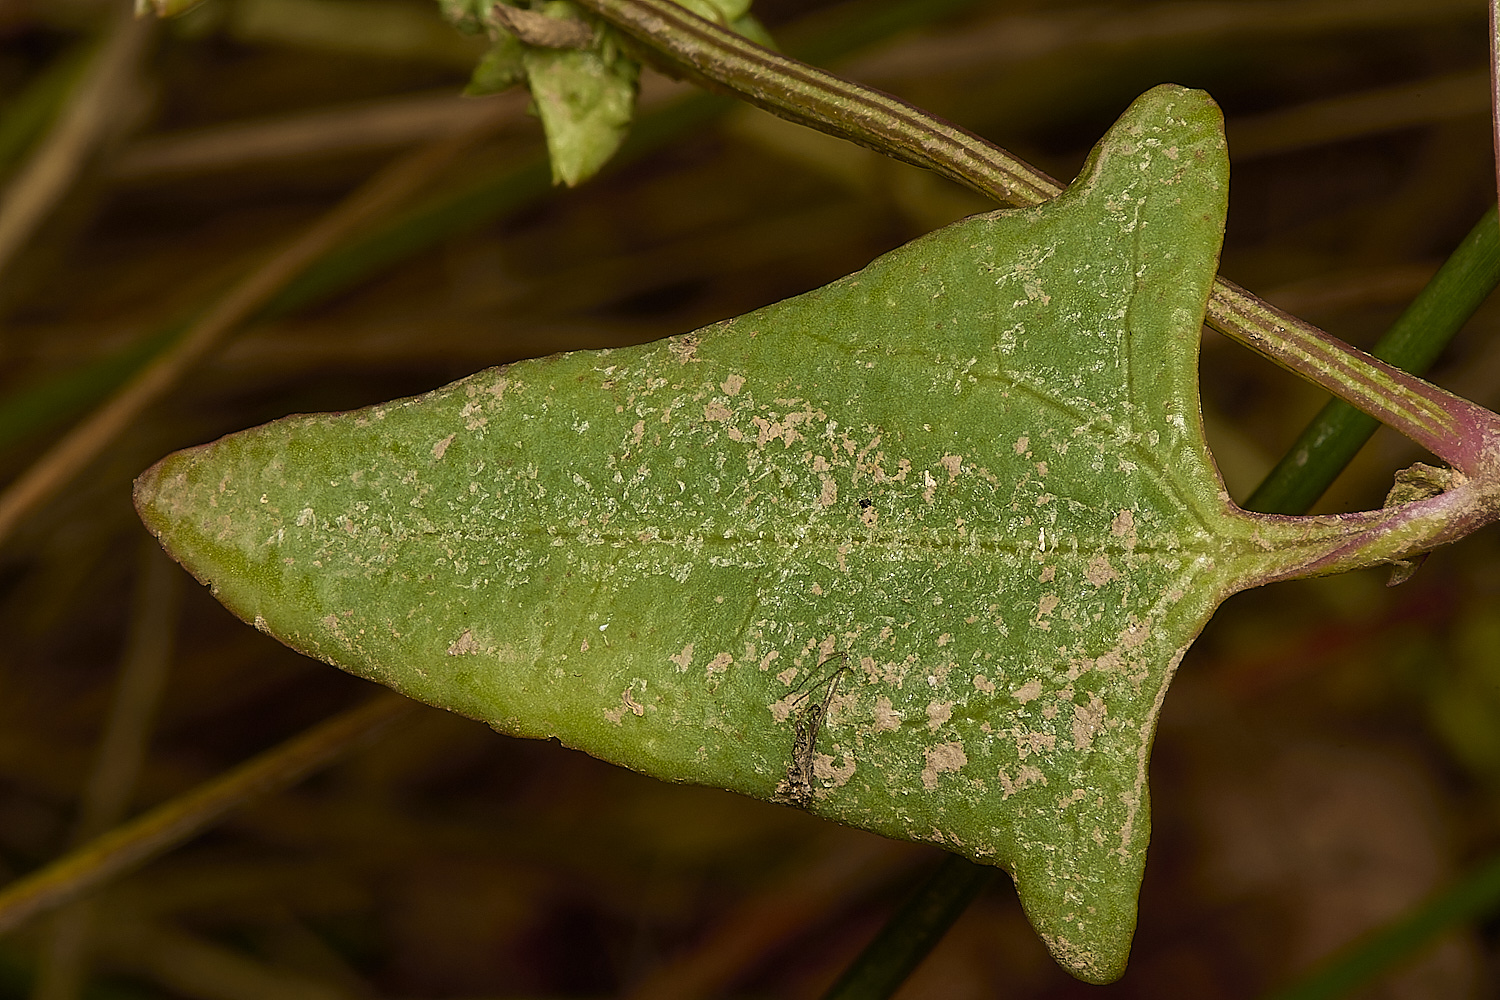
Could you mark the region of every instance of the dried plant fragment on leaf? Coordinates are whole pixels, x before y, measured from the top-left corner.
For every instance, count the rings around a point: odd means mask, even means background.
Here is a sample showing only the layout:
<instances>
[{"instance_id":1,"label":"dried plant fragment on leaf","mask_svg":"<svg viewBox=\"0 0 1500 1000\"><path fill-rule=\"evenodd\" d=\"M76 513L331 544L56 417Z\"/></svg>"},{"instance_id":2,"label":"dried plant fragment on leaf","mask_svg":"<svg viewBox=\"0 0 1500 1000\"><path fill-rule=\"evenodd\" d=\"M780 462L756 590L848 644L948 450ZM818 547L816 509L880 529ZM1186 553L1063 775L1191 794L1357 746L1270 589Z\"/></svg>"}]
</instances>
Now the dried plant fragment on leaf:
<instances>
[{"instance_id":1,"label":"dried plant fragment on leaf","mask_svg":"<svg viewBox=\"0 0 1500 1000\"><path fill-rule=\"evenodd\" d=\"M924 237L829 286L706 329L633 349L565 354L487 371L426 395L346 414L291 417L165 458L137 483L140 514L171 552L237 614L308 654L517 735L552 738L657 777L720 786L893 836L931 842L1011 871L1028 914L1058 960L1078 977L1108 982L1125 969L1148 837L1147 758L1161 702L1177 661L1220 601L1247 585L1395 559L1439 538L1446 495L1343 518L1282 518L1241 512L1225 496L1199 427L1196 341L1221 239L1228 174L1218 110L1202 93L1160 86L1136 102L1102 141L1076 182L1049 204L975 217Z\"/></svg>"}]
</instances>

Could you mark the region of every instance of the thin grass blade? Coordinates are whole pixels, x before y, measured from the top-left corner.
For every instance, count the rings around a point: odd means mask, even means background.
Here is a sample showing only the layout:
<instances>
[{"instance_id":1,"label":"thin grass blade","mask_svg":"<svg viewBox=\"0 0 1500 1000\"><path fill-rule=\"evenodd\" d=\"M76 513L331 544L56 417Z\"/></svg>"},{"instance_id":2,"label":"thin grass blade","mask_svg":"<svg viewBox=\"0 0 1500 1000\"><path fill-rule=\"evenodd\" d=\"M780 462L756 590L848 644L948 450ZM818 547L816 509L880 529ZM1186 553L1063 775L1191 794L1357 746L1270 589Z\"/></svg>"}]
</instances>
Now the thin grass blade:
<instances>
[{"instance_id":1,"label":"thin grass blade","mask_svg":"<svg viewBox=\"0 0 1500 1000\"><path fill-rule=\"evenodd\" d=\"M997 877L998 869L977 865L957 855L949 855L918 889L915 895L894 915L825 995L823 1000L882 1000L893 995L943 937L971 903Z\"/></svg>"},{"instance_id":2,"label":"thin grass blade","mask_svg":"<svg viewBox=\"0 0 1500 1000\"><path fill-rule=\"evenodd\" d=\"M1270 995L1266 1000L1330 1000L1344 995L1414 957L1442 933L1459 925L1494 912L1500 907L1500 857L1494 857L1451 888L1339 954L1318 970L1301 981Z\"/></svg>"}]
</instances>

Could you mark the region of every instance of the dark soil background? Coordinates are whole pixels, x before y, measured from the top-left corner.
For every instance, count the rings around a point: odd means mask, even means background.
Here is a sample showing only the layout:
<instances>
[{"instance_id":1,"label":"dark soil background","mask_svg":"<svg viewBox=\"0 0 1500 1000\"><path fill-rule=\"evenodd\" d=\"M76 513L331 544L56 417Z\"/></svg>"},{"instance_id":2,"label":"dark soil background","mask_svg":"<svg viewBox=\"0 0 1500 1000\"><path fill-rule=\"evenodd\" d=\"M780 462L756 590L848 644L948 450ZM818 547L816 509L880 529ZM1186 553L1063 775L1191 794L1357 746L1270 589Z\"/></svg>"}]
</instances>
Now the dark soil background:
<instances>
[{"instance_id":1,"label":"dark soil background","mask_svg":"<svg viewBox=\"0 0 1500 1000\"><path fill-rule=\"evenodd\" d=\"M477 190L438 240L386 214L364 230L391 233L389 263L346 288L240 329L0 547L0 883L67 851L130 635L171 643L169 672L131 809L162 802L372 694L372 686L293 653L236 620L155 551L129 506L130 479L166 452L292 412L347 409L425 390L484 367L555 351L656 340L813 288L934 227L992 206L950 183L742 107L678 130L644 127L630 157L576 190L536 183L542 138L521 97L497 97L491 129L408 203L435 206ZM287 792L248 804L214 830L111 885L98 901L81 990L92 1000L364 1000L368 998L817 997L939 856L714 790L664 785L551 744L505 738L469 721L425 708L414 721ZM1051 964L1003 879L973 906L900 998L1258 997L1460 877L1500 848L1500 540L1493 528L1435 555L1398 589L1377 572L1266 588L1229 601L1184 663L1165 710L1153 765L1155 829L1131 968L1116 986L1085 987ZM1105 127L1140 91L1166 81L1208 89L1225 109L1234 169L1224 274L1355 344L1370 345L1495 198L1480 0L1185 0L1171 3L977 0L931 5L932 19L862 45L829 65L983 134L1060 178L1070 178ZM103 99L107 125L19 251L0 261L0 477L8 481L38 459L111 383L102 363L146 350L389 162L478 114L456 97L479 50L441 23L431 0L212 0L182 19L155 24L139 62ZM1204 421L1230 491L1242 500L1322 402L1322 394L1209 332L1203 348ZM0 0L0 166L14 178L26 155L28 93L117 21L116 5L72 0ZM1497 922L1457 931L1362 996L1465 999L1497 995ZM756 11L793 52L869 27L893 0L758 0ZM1500 312L1487 306L1448 350L1433 379L1490 407L1500 403ZM1379 505L1395 470L1425 456L1384 430L1322 503L1326 511ZM0 999L72 1000L72 989L35 989L49 921L0 938ZM667 117L682 92L647 74L649 105Z\"/></svg>"}]
</instances>

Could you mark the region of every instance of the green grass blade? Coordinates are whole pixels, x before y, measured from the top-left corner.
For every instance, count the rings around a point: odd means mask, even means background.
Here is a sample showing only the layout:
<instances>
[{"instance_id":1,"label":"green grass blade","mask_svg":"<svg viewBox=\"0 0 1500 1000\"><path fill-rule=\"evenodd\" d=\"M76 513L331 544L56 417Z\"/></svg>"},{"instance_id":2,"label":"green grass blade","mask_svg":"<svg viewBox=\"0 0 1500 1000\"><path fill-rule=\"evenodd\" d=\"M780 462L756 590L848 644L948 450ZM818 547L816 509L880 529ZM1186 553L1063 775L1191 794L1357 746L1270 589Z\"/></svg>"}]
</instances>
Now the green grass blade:
<instances>
[{"instance_id":1,"label":"green grass blade","mask_svg":"<svg viewBox=\"0 0 1500 1000\"><path fill-rule=\"evenodd\" d=\"M1414 956L1443 932L1500 908L1500 857L1495 857L1472 872L1460 882L1394 922L1368 936L1339 954L1303 980L1271 995L1266 1000L1327 1000L1344 995Z\"/></svg>"},{"instance_id":2,"label":"green grass blade","mask_svg":"<svg viewBox=\"0 0 1500 1000\"><path fill-rule=\"evenodd\" d=\"M60 55L33 77L24 89L0 111L0 171L7 171L17 163L36 139L42 135L70 94L96 52L96 45L88 42Z\"/></svg>"},{"instance_id":3,"label":"green grass blade","mask_svg":"<svg viewBox=\"0 0 1500 1000\"><path fill-rule=\"evenodd\" d=\"M1495 207L1490 209L1372 350L1374 356L1417 375L1426 370L1500 281L1500 224ZM1270 513L1301 514L1311 507L1375 431L1379 422L1339 400L1332 400L1323 408L1246 502L1246 509Z\"/></svg>"},{"instance_id":4,"label":"green grass blade","mask_svg":"<svg viewBox=\"0 0 1500 1000\"><path fill-rule=\"evenodd\" d=\"M824 1000L881 1000L892 995L937 944L970 904L999 872L993 867L977 865L957 855L948 855L911 898L888 922L826 994Z\"/></svg>"}]
</instances>

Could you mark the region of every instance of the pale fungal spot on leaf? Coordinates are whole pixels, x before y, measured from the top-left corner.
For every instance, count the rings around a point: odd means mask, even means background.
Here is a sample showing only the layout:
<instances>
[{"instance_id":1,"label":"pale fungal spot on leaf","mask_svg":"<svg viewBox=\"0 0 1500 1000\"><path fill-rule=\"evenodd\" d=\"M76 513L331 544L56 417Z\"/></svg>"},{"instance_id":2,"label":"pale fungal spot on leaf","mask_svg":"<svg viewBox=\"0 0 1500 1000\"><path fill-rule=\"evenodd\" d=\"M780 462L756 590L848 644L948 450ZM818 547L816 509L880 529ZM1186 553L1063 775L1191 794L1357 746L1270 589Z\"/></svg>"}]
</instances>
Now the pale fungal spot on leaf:
<instances>
[{"instance_id":1,"label":"pale fungal spot on leaf","mask_svg":"<svg viewBox=\"0 0 1500 1000\"><path fill-rule=\"evenodd\" d=\"M822 480L822 486L818 502L824 508L831 507L837 502L838 488L836 480L825 476Z\"/></svg>"},{"instance_id":2,"label":"pale fungal spot on leaf","mask_svg":"<svg viewBox=\"0 0 1500 1000\"><path fill-rule=\"evenodd\" d=\"M1014 738L1018 756L1023 761L1033 754L1040 755L1055 749L1057 739L1054 734L1020 729L1009 730L1009 734Z\"/></svg>"},{"instance_id":3,"label":"pale fungal spot on leaf","mask_svg":"<svg viewBox=\"0 0 1500 1000\"><path fill-rule=\"evenodd\" d=\"M435 460L441 460L449 447L458 435L455 432L440 440L435 443L432 448L432 455Z\"/></svg>"},{"instance_id":4,"label":"pale fungal spot on leaf","mask_svg":"<svg viewBox=\"0 0 1500 1000\"><path fill-rule=\"evenodd\" d=\"M993 694L996 688L995 684L984 674L976 674L972 679L972 683L975 689L985 694Z\"/></svg>"},{"instance_id":5,"label":"pale fungal spot on leaf","mask_svg":"<svg viewBox=\"0 0 1500 1000\"><path fill-rule=\"evenodd\" d=\"M1148 626L1132 617L1128 625L1118 634L1117 641L1122 650L1135 650L1144 645L1150 636L1150 630Z\"/></svg>"},{"instance_id":6,"label":"pale fungal spot on leaf","mask_svg":"<svg viewBox=\"0 0 1500 1000\"><path fill-rule=\"evenodd\" d=\"M962 455L946 454L939 460L939 464L943 466L949 474L950 480L956 478L961 474L962 468Z\"/></svg>"},{"instance_id":7,"label":"pale fungal spot on leaf","mask_svg":"<svg viewBox=\"0 0 1500 1000\"><path fill-rule=\"evenodd\" d=\"M790 686L793 682L799 672L799 668L795 666L790 666L776 675L777 680L785 686Z\"/></svg>"},{"instance_id":8,"label":"pale fungal spot on leaf","mask_svg":"<svg viewBox=\"0 0 1500 1000\"><path fill-rule=\"evenodd\" d=\"M627 710L636 717L643 717L645 713L645 707L639 703L633 698L631 690L628 688L621 692L621 705L617 708L606 710L604 714L606 719L616 725L620 725Z\"/></svg>"},{"instance_id":9,"label":"pale fungal spot on leaf","mask_svg":"<svg viewBox=\"0 0 1500 1000\"><path fill-rule=\"evenodd\" d=\"M1112 565L1107 554L1101 552L1094 555L1090 560L1085 572L1085 579L1095 586L1103 586L1118 578L1119 574Z\"/></svg>"},{"instance_id":10,"label":"pale fungal spot on leaf","mask_svg":"<svg viewBox=\"0 0 1500 1000\"><path fill-rule=\"evenodd\" d=\"M726 671L733 661L732 655L727 652L720 652L708 664L706 668L708 674L721 673Z\"/></svg>"},{"instance_id":11,"label":"pale fungal spot on leaf","mask_svg":"<svg viewBox=\"0 0 1500 1000\"><path fill-rule=\"evenodd\" d=\"M690 334L672 338L668 340L669 349L679 363L684 364L691 362L696 362L700 360L697 356L698 340L696 336Z\"/></svg>"},{"instance_id":12,"label":"pale fungal spot on leaf","mask_svg":"<svg viewBox=\"0 0 1500 1000\"><path fill-rule=\"evenodd\" d=\"M900 715L894 708L891 699L884 694L876 698L874 709L874 732L878 733L899 730L901 723Z\"/></svg>"},{"instance_id":13,"label":"pale fungal spot on leaf","mask_svg":"<svg viewBox=\"0 0 1500 1000\"><path fill-rule=\"evenodd\" d=\"M836 758L831 755L819 753L813 757L813 772L815 777L833 787L841 787L845 785L856 771L857 764L852 755L844 754L844 763L840 766L835 766L834 762Z\"/></svg>"},{"instance_id":14,"label":"pale fungal spot on leaf","mask_svg":"<svg viewBox=\"0 0 1500 1000\"><path fill-rule=\"evenodd\" d=\"M725 379L720 387L729 396L736 396L742 389L746 381L744 377L738 374L730 374Z\"/></svg>"},{"instance_id":15,"label":"pale fungal spot on leaf","mask_svg":"<svg viewBox=\"0 0 1500 1000\"><path fill-rule=\"evenodd\" d=\"M779 724L784 722L794 713L801 702L805 700L804 696L798 692L793 691L769 705L768 708L775 722Z\"/></svg>"},{"instance_id":16,"label":"pale fungal spot on leaf","mask_svg":"<svg viewBox=\"0 0 1500 1000\"><path fill-rule=\"evenodd\" d=\"M689 641L680 652L669 657L670 662L675 663L679 672L685 672L689 667L693 659L695 643Z\"/></svg>"},{"instance_id":17,"label":"pale fungal spot on leaf","mask_svg":"<svg viewBox=\"0 0 1500 1000\"><path fill-rule=\"evenodd\" d=\"M458 415L465 420L465 429L472 431L478 430L488 425L488 418L483 415L484 405L477 400L466 403Z\"/></svg>"},{"instance_id":18,"label":"pale fungal spot on leaf","mask_svg":"<svg viewBox=\"0 0 1500 1000\"><path fill-rule=\"evenodd\" d=\"M1013 443L1013 450L1016 455L1022 455L1026 453L1030 446L1030 440L1028 435L1022 435Z\"/></svg>"},{"instance_id":19,"label":"pale fungal spot on leaf","mask_svg":"<svg viewBox=\"0 0 1500 1000\"><path fill-rule=\"evenodd\" d=\"M1011 779L1004 767L998 768L998 778L1002 788L1002 800L1008 799L1014 794L1031 785L1038 785L1045 786L1049 783L1044 773L1036 767L1022 763L1018 769L1016 779Z\"/></svg>"},{"instance_id":20,"label":"pale fungal spot on leaf","mask_svg":"<svg viewBox=\"0 0 1500 1000\"><path fill-rule=\"evenodd\" d=\"M1076 750L1083 751L1091 750L1094 739L1104 725L1107 709L1102 700L1096 695L1090 695L1089 705L1075 705L1072 726L1073 743Z\"/></svg>"},{"instance_id":21,"label":"pale fungal spot on leaf","mask_svg":"<svg viewBox=\"0 0 1500 1000\"><path fill-rule=\"evenodd\" d=\"M1033 678L1012 692L1013 697L1019 702L1024 705L1040 696L1043 690L1041 679Z\"/></svg>"},{"instance_id":22,"label":"pale fungal spot on leaf","mask_svg":"<svg viewBox=\"0 0 1500 1000\"><path fill-rule=\"evenodd\" d=\"M926 764L920 775L924 787L930 790L936 788L939 774L958 772L968 761L963 744L957 740L928 747L925 752Z\"/></svg>"},{"instance_id":23,"label":"pale fungal spot on leaf","mask_svg":"<svg viewBox=\"0 0 1500 1000\"><path fill-rule=\"evenodd\" d=\"M480 652L481 648L469 629L465 629L461 634L447 649L447 656L453 656L468 655Z\"/></svg>"},{"instance_id":24,"label":"pale fungal spot on leaf","mask_svg":"<svg viewBox=\"0 0 1500 1000\"><path fill-rule=\"evenodd\" d=\"M929 731L935 731L950 720L954 703L950 701L934 701L927 704L926 711Z\"/></svg>"}]
</instances>

